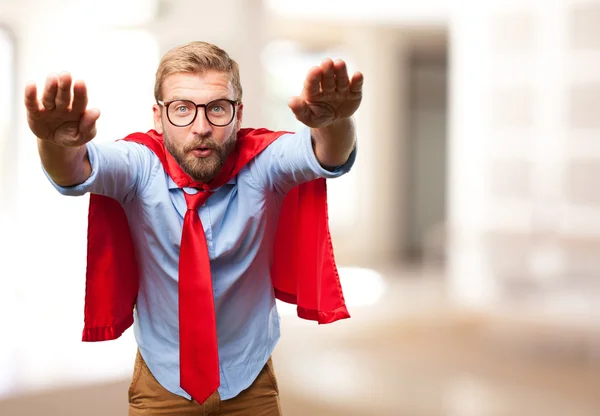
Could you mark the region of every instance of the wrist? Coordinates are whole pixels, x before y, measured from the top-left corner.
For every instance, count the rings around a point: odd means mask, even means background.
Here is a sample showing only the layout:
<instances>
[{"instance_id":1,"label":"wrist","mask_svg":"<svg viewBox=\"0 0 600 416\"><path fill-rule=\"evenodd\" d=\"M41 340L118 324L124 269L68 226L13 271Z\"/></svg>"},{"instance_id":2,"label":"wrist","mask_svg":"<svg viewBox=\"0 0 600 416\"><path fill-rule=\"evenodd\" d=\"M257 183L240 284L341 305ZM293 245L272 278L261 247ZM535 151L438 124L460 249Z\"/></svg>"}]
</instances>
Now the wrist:
<instances>
[{"instance_id":1,"label":"wrist","mask_svg":"<svg viewBox=\"0 0 600 416\"><path fill-rule=\"evenodd\" d=\"M335 168L345 164L353 150L356 142L356 136L353 118L344 118L336 121L327 126L311 129L311 135L315 154L322 167L329 170L335 170Z\"/></svg>"}]
</instances>

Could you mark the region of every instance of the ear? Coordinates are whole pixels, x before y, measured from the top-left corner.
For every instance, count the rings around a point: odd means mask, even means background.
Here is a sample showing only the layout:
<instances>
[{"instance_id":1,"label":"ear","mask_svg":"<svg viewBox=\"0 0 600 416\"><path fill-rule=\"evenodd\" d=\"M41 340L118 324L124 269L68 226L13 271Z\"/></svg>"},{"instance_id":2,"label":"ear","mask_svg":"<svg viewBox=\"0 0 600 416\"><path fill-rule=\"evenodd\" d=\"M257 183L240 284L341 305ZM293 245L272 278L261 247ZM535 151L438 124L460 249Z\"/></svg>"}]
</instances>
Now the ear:
<instances>
[{"instance_id":1,"label":"ear","mask_svg":"<svg viewBox=\"0 0 600 416\"><path fill-rule=\"evenodd\" d=\"M154 125L155 129L159 134L163 134L162 113L162 106L158 105L159 104L154 104L153 107L153 111Z\"/></svg>"},{"instance_id":2,"label":"ear","mask_svg":"<svg viewBox=\"0 0 600 416\"><path fill-rule=\"evenodd\" d=\"M238 106L236 116L237 121L236 128L236 133L241 129L243 116L243 103L240 103Z\"/></svg>"}]
</instances>

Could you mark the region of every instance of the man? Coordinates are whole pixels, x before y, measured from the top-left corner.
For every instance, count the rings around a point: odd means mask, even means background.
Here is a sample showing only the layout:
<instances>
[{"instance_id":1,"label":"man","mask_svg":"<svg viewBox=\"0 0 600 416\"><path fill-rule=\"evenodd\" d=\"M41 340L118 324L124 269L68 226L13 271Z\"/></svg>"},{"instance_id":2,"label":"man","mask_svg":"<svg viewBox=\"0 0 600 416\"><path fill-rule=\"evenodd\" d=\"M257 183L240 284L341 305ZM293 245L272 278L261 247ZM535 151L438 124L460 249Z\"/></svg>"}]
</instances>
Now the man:
<instances>
[{"instance_id":1,"label":"man","mask_svg":"<svg viewBox=\"0 0 600 416\"><path fill-rule=\"evenodd\" d=\"M297 188L320 178L335 178L349 171L357 154L353 115L361 103L363 76L357 72L349 79L344 61L327 59L308 72L301 95L290 99L289 107L306 127L294 134L241 128L243 112L242 91L237 64L221 48L202 42L194 42L169 50L162 59L156 74L154 116L154 130L101 146L93 143L99 111L87 108L87 90L82 80L73 84L69 73L48 76L40 103L34 82L25 87L25 101L30 129L37 137L41 163L51 183L64 195L80 195L91 192L89 245L102 242L119 213L109 214L103 228L98 226L98 215L109 212L109 201L117 201L117 212L122 209L134 250L117 264L113 272L91 279L89 274L104 268L108 257L123 255L122 237L88 251L86 314L100 311L110 299L100 294L111 281L117 285L110 295L114 297L135 273L135 316L134 331L139 348L129 395L129 415L164 415L281 415L278 390L270 356L279 338L279 322L271 279L279 256L274 246L285 199ZM117 338L130 323L114 325L97 324L83 335L85 340L101 340ZM137 259L136 267L114 280L130 257Z\"/></svg>"}]
</instances>

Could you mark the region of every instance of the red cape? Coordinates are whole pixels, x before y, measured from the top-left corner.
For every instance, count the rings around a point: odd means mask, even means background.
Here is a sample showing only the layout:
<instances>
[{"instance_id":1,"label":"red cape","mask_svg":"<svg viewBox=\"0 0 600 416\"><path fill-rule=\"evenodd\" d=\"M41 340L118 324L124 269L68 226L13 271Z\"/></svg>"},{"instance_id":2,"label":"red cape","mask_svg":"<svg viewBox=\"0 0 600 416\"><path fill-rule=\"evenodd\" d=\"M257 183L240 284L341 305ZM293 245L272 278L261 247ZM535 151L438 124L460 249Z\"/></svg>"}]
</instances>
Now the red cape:
<instances>
[{"instance_id":1,"label":"red cape","mask_svg":"<svg viewBox=\"0 0 600 416\"><path fill-rule=\"evenodd\" d=\"M318 179L297 186L286 195L281 211L275 239L271 277L276 297L285 302L296 304L298 317L324 324L350 317L346 307L335 262L328 221L326 179ZM83 332L83 341L102 341L116 339L133 324L133 312L138 292L139 275L133 242L124 210L116 200L93 193L90 197L88 224L88 239L85 308L85 326ZM240 129L235 155L228 160L231 169L227 174L229 178L237 175L241 168L284 133L258 129ZM147 133L137 133L127 136L124 140L140 143L150 148L162 162L164 168L178 186L189 178L165 149L161 135L152 130Z\"/></svg>"}]
</instances>

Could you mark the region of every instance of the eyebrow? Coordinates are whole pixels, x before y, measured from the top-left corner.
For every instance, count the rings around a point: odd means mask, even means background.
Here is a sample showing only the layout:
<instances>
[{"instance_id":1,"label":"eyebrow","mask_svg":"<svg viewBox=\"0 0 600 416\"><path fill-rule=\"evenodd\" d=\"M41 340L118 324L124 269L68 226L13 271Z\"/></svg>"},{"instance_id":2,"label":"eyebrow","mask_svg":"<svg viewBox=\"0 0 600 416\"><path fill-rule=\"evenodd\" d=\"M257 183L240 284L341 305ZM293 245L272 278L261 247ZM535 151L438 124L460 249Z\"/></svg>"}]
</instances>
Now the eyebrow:
<instances>
[{"instance_id":1,"label":"eyebrow","mask_svg":"<svg viewBox=\"0 0 600 416\"><path fill-rule=\"evenodd\" d=\"M179 96L174 96L168 101L172 101L181 100L190 101L195 103L195 101L187 98L183 98ZM210 100L205 103L207 103L218 100L226 100L235 101L235 100L225 97L218 97L220 98L215 98Z\"/></svg>"}]
</instances>

